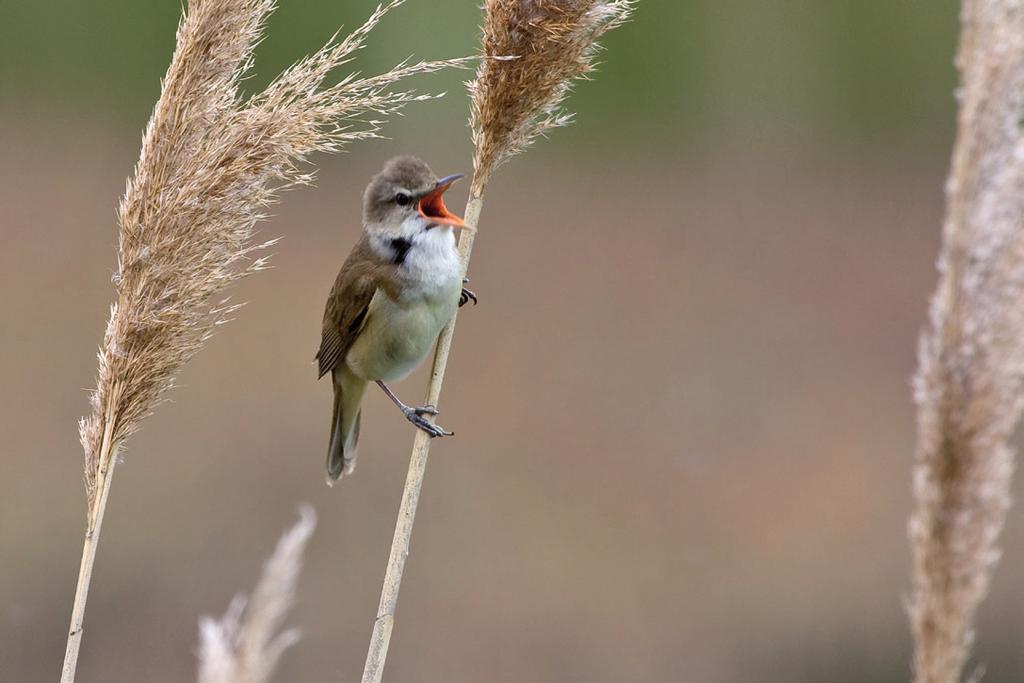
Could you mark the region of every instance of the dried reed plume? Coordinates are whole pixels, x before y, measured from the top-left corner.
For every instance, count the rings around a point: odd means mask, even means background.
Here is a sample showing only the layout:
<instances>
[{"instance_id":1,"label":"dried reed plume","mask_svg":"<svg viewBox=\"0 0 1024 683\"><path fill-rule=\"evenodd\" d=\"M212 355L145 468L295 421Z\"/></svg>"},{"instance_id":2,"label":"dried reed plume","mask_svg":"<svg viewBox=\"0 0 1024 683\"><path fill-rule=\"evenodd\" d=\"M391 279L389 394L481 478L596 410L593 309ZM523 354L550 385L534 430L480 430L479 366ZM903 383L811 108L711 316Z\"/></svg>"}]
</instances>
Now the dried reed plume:
<instances>
[{"instance_id":1,"label":"dried reed plume","mask_svg":"<svg viewBox=\"0 0 1024 683\"><path fill-rule=\"evenodd\" d=\"M1021 389L1024 376L1024 175L1024 18L1018 3L1007 0L965 0L961 13L962 30L958 61L961 77L958 131L947 187L947 210L939 262L940 280L931 303L930 321L921 338L914 394L918 411L918 432L913 484L915 504L908 529L913 555L912 588L908 606L915 646L913 669L917 683L952 683L960 680L973 643L975 611L986 594L999 554L998 540L1010 502L1009 490L1015 457L1008 444L1024 407Z\"/></svg>"},{"instance_id":2,"label":"dried reed plume","mask_svg":"<svg viewBox=\"0 0 1024 683\"><path fill-rule=\"evenodd\" d=\"M172 385L175 375L236 308L220 297L226 286L266 265L257 253L272 242L256 243L255 226L284 187L311 182L311 173L301 166L312 152L335 152L351 141L375 137L381 120L358 118L368 114L385 117L408 103L432 97L388 90L397 80L464 61L403 63L387 73L363 79L351 74L329 88L322 85L330 71L350 60L385 14L405 0L393 0L378 8L363 25L341 41L335 36L324 48L287 69L265 90L245 100L240 93L241 82L248 73L273 0L190 0L177 32L175 51L143 138L141 154L118 211L120 246L115 280L116 298L100 349L97 388L92 398L93 413L80 423L88 498L88 523L62 681L73 681L97 538L119 449Z\"/></svg>"},{"instance_id":3,"label":"dried reed plume","mask_svg":"<svg viewBox=\"0 0 1024 683\"><path fill-rule=\"evenodd\" d=\"M467 271L483 203L484 191L494 169L506 158L523 150L537 136L571 121L571 114L558 110L575 79L586 77L593 69L598 37L629 19L635 0L485 0L482 44L484 56L473 82L469 83L474 152L474 175L464 220L475 229L462 232L458 245L464 275ZM383 673L405 561L408 555L415 515L430 447L430 436L417 430L378 609L361 683L380 683ZM438 406L455 327L454 317L439 336L425 403Z\"/></svg>"},{"instance_id":4,"label":"dried reed plume","mask_svg":"<svg viewBox=\"0 0 1024 683\"><path fill-rule=\"evenodd\" d=\"M469 84L471 99L471 120L474 146L474 191L481 195L493 170L505 159L524 150L536 137L570 122L573 114L559 109L574 80L587 77L595 68L594 57L599 48L597 40L607 32L628 20L635 0L486 0L483 33L483 52L490 57L515 56L515 60L488 59L481 63L474 81Z\"/></svg>"},{"instance_id":5,"label":"dried reed plume","mask_svg":"<svg viewBox=\"0 0 1024 683\"><path fill-rule=\"evenodd\" d=\"M294 601L295 587L302 563L303 553L316 524L316 517L312 507L305 505L300 508L300 520L281 537L273 554L265 564L260 580L250 600L238 595L231 603L226 614L219 620L207 617L200 620L200 642L198 683L266 683L270 678L283 652L298 640L299 635L296 629L281 630L286 615Z\"/></svg>"}]
</instances>

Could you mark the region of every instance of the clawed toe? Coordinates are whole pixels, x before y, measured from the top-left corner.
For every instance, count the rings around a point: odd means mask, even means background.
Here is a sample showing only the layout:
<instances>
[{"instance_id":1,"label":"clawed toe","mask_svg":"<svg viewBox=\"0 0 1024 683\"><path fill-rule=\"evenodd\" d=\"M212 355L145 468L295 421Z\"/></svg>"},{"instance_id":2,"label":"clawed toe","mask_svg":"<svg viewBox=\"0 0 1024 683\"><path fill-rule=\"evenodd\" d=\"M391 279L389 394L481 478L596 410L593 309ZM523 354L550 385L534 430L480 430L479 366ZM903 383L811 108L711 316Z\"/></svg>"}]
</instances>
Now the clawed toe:
<instances>
[{"instance_id":1,"label":"clawed toe","mask_svg":"<svg viewBox=\"0 0 1024 683\"><path fill-rule=\"evenodd\" d=\"M442 427L427 420L424 416L435 416L439 413L435 406L430 405L411 407L399 400L383 381L378 380L377 383L411 423L432 437L453 436L455 432L447 431Z\"/></svg>"},{"instance_id":2,"label":"clawed toe","mask_svg":"<svg viewBox=\"0 0 1024 683\"><path fill-rule=\"evenodd\" d=\"M448 431L439 425L430 422L419 415L414 413L409 416L409 421L421 430L425 432L432 437L454 436L454 432Z\"/></svg>"},{"instance_id":3,"label":"clawed toe","mask_svg":"<svg viewBox=\"0 0 1024 683\"><path fill-rule=\"evenodd\" d=\"M437 416L438 412L433 406L422 406L424 407L412 408L406 413L407 419L418 428L432 437L454 436L454 432L448 431L442 427L427 420L423 415Z\"/></svg>"}]
</instances>

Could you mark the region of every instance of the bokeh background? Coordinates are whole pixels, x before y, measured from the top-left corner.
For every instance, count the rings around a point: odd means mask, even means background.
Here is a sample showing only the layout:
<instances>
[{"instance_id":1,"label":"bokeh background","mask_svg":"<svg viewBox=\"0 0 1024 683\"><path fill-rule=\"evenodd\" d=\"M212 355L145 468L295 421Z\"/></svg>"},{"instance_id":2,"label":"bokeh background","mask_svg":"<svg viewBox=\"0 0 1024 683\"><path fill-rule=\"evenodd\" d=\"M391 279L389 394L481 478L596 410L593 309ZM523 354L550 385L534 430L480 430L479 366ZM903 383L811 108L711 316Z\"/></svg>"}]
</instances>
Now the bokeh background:
<instances>
[{"instance_id":1,"label":"bokeh background","mask_svg":"<svg viewBox=\"0 0 1024 683\"><path fill-rule=\"evenodd\" d=\"M905 531L914 425L908 390L917 337L935 274L944 175L953 134L957 5L953 0L778 3L642 0L635 21L608 36L601 72L571 97L579 120L503 168L491 184L471 273L481 304L461 315L441 420L459 436L434 444L386 674L390 681L782 682L907 681L910 644L901 601L908 585ZM330 393L312 367L324 297L357 232L361 189L386 158L401 151L420 154L441 173L470 170L465 73L447 72L413 83L419 90L449 91L444 101L412 107L386 130L391 140L357 144L340 157L321 158L318 187L288 192L263 234L282 237L272 270L242 283L235 295L249 303L182 374L180 388L130 443L114 484L88 608L80 681L194 681L198 616L222 613L234 593L252 588L263 560L303 500L320 514L292 620L306 635L283 662L277 681L356 681L362 668L413 434L382 395L368 396L358 473L331 491L322 482ZM84 412L109 303L116 242L114 208L138 153L138 140L171 52L180 6L176 0L33 1L0 1L0 315L0 682L35 683L57 678L77 570L85 506L75 420ZM412 0L385 20L354 67L373 73L411 54L435 59L475 50L478 3ZM1024 680L1020 518L1013 510L1006 531L1006 554L981 615L977 657L993 682ZM259 52L253 88L371 11L373 0L282 0ZM408 401L419 399L425 380L422 370L397 388Z\"/></svg>"}]
</instances>

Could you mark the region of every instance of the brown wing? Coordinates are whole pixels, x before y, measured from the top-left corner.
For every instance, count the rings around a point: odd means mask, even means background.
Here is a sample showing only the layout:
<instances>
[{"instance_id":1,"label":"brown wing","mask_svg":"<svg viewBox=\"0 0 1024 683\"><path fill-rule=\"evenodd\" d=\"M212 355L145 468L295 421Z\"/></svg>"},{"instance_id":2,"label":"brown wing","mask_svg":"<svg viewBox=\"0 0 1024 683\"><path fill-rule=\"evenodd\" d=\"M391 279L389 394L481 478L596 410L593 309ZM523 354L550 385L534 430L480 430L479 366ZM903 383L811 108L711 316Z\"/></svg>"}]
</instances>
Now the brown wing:
<instances>
[{"instance_id":1,"label":"brown wing","mask_svg":"<svg viewBox=\"0 0 1024 683\"><path fill-rule=\"evenodd\" d=\"M316 355L319 379L335 368L344 358L362 327L369 305L378 286L382 266L363 239L357 244L341 269L327 300L323 320L321 345Z\"/></svg>"}]
</instances>

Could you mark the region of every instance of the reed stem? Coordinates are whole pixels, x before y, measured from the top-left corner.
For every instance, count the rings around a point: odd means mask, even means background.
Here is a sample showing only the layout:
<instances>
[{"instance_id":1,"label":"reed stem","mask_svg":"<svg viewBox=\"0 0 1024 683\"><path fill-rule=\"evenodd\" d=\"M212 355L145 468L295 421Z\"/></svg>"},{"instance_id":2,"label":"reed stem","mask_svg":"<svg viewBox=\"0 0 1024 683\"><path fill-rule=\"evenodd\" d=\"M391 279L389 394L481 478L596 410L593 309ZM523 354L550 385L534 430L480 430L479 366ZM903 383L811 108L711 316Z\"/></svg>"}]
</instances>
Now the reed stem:
<instances>
[{"instance_id":1,"label":"reed stem","mask_svg":"<svg viewBox=\"0 0 1024 683\"><path fill-rule=\"evenodd\" d=\"M88 525L86 530L69 631L61 679L61 683L73 683L76 674L77 664L82 637L85 611L103 518L103 514L110 487L113 471L113 462L107 469L97 502L96 521Z\"/></svg>"},{"instance_id":2,"label":"reed stem","mask_svg":"<svg viewBox=\"0 0 1024 683\"><path fill-rule=\"evenodd\" d=\"M113 429L114 421L108 411L99 458L102 464L98 473L98 493L88 515L80 566L61 676L61 683L73 683L75 679L79 654L84 626L84 617L96 554L106 506L109 496L116 459L116 448L113 444ZM111 393L110 404L116 405L121 393L121 383L115 383Z\"/></svg>"},{"instance_id":3,"label":"reed stem","mask_svg":"<svg viewBox=\"0 0 1024 683\"><path fill-rule=\"evenodd\" d=\"M428 458L432 437L422 430L417 430L411 454L409 467L398 515L376 620L374 624L361 683L380 683L388 651L403 571L409 551L415 516ZM438 405L453 338L456 319L455 315L439 335L425 401L426 405ZM467 271L483 201L484 186L472 192L465 211L464 221L473 229L462 231L459 241L459 252L463 276ZM473 188L477 187L475 178Z\"/></svg>"}]
</instances>

